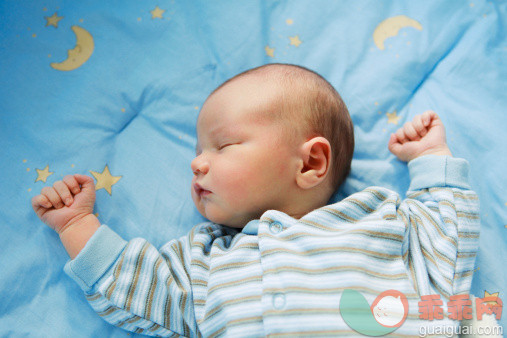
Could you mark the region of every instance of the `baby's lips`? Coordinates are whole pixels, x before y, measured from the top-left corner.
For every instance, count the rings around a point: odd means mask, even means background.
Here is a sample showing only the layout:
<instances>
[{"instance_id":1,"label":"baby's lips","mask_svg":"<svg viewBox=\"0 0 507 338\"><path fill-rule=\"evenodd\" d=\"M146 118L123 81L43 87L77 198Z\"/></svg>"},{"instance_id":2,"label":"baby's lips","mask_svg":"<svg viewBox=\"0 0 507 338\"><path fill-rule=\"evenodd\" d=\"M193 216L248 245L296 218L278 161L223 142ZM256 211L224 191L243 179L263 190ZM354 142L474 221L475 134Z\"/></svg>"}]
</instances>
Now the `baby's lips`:
<instances>
[{"instance_id":1,"label":"baby's lips","mask_svg":"<svg viewBox=\"0 0 507 338\"><path fill-rule=\"evenodd\" d=\"M211 193L212 192L204 188L198 183L194 183L194 189L197 195L201 197L204 196L205 196Z\"/></svg>"},{"instance_id":2,"label":"baby's lips","mask_svg":"<svg viewBox=\"0 0 507 338\"><path fill-rule=\"evenodd\" d=\"M211 194L211 191L203 189L203 190L200 191L200 196L203 197L208 195Z\"/></svg>"}]
</instances>

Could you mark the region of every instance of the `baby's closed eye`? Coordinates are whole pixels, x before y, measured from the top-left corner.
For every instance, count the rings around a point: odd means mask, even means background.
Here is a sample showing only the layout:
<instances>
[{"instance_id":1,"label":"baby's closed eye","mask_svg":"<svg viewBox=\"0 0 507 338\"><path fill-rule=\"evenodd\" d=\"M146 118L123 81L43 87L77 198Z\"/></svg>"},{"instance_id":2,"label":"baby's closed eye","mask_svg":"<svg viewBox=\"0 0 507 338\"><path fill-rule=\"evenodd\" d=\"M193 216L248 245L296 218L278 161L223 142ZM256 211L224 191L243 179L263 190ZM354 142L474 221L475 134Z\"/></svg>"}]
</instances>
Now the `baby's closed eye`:
<instances>
[{"instance_id":1,"label":"baby's closed eye","mask_svg":"<svg viewBox=\"0 0 507 338\"><path fill-rule=\"evenodd\" d=\"M221 145L218 148L218 150L222 150L226 148L232 146L240 144L238 143L225 143Z\"/></svg>"}]
</instances>

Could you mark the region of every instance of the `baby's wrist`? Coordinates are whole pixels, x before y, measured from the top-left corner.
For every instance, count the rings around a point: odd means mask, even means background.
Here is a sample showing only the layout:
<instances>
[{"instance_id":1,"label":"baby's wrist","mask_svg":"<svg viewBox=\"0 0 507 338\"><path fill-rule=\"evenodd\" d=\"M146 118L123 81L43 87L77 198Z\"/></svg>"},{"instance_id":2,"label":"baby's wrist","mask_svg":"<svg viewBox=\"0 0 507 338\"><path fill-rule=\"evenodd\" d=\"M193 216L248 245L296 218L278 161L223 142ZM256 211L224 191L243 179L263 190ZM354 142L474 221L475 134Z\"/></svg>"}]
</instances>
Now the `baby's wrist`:
<instances>
[{"instance_id":1,"label":"baby's wrist","mask_svg":"<svg viewBox=\"0 0 507 338\"><path fill-rule=\"evenodd\" d=\"M92 214L86 214L82 215L78 215L74 217L68 222L63 226L56 229L55 229L57 233L61 236L62 234L70 229L75 226L82 226L86 224L87 223L93 222L93 219L97 217L96 216Z\"/></svg>"},{"instance_id":2,"label":"baby's wrist","mask_svg":"<svg viewBox=\"0 0 507 338\"><path fill-rule=\"evenodd\" d=\"M74 259L84 247L88 241L98 229L100 227L100 223L96 216L92 214L88 214L83 217L74 221L68 225L59 233L60 239L62 243L67 251L71 259Z\"/></svg>"},{"instance_id":3,"label":"baby's wrist","mask_svg":"<svg viewBox=\"0 0 507 338\"><path fill-rule=\"evenodd\" d=\"M448 156L453 156L448 146L446 145L444 145L442 146L430 149L428 149L422 152L415 156L410 160L412 160L419 157L429 155Z\"/></svg>"}]
</instances>

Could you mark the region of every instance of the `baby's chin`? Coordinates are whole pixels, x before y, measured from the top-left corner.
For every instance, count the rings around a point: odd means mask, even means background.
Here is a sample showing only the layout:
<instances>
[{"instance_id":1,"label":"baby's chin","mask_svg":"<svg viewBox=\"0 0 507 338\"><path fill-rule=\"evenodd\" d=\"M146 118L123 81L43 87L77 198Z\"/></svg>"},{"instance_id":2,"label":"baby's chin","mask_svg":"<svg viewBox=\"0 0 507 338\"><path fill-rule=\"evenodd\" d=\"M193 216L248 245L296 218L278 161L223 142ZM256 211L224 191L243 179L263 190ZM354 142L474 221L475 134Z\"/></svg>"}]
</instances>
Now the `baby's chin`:
<instances>
[{"instance_id":1,"label":"baby's chin","mask_svg":"<svg viewBox=\"0 0 507 338\"><path fill-rule=\"evenodd\" d=\"M243 215L230 215L222 211L215 208L211 210L206 210L204 207L202 211L198 208L199 211L203 217L214 223L226 226L233 228L243 228L247 224L250 219ZM212 208L207 208L210 209Z\"/></svg>"},{"instance_id":2,"label":"baby's chin","mask_svg":"<svg viewBox=\"0 0 507 338\"><path fill-rule=\"evenodd\" d=\"M226 226L233 228L243 228L248 222L249 221L237 220L233 219L235 218L228 217L230 218L226 217L213 216L207 217L204 214L203 216L212 222L218 224Z\"/></svg>"},{"instance_id":3,"label":"baby's chin","mask_svg":"<svg viewBox=\"0 0 507 338\"><path fill-rule=\"evenodd\" d=\"M243 228L250 221L254 219L260 218L260 214L257 218L252 212L248 213L249 212L241 213L236 211L226 210L218 205L218 203L209 201L205 202L199 199L193 198L194 203L197 209L201 215L209 221L218 224L226 226L233 228Z\"/></svg>"}]
</instances>

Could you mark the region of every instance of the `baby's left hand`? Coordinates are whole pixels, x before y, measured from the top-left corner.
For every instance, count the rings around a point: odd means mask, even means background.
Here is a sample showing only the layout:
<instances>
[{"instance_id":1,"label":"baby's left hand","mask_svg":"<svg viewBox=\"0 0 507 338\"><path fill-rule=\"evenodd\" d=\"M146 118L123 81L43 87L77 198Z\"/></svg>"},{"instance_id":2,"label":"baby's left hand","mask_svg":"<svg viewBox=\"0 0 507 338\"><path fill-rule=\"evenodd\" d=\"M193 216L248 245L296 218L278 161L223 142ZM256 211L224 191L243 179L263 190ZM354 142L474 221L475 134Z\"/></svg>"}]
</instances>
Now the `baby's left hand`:
<instances>
[{"instance_id":1,"label":"baby's left hand","mask_svg":"<svg viewBox=\"0 0 507 338\"><path fill-rule=\"evenodd\" d=\"M401 128L391 135L388 145L389 150L401 160L407 162L424 155L445 155L452 156L452 155L446 143L445 129L442 122L436 113L432 111L427 111L422 114L415 116L412 122L408 122Z\"/></svg>"}]
</instances>

